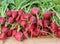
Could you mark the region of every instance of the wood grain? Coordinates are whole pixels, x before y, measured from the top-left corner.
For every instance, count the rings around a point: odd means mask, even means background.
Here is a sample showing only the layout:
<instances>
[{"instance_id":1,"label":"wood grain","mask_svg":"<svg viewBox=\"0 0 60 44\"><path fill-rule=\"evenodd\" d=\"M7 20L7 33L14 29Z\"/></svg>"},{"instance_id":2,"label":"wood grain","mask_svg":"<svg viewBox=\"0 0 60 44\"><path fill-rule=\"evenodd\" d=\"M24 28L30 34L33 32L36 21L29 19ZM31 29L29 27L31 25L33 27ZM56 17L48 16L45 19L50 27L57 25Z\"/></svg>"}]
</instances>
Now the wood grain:
<instances>
[{"instance_id":1,"label":"wood grain","mask_svg":"<svg viewBox=\"0 0 60 44\"><path fill-rule=\"evenodd\" d=\"M0 41L0 44L56 44L60 44L60 39L58 38L30 38L23 41L22 42L20 41L15 40L15 38L11 37L9 38L3 43L3 41Z\"/></svg>"}]
</instances>

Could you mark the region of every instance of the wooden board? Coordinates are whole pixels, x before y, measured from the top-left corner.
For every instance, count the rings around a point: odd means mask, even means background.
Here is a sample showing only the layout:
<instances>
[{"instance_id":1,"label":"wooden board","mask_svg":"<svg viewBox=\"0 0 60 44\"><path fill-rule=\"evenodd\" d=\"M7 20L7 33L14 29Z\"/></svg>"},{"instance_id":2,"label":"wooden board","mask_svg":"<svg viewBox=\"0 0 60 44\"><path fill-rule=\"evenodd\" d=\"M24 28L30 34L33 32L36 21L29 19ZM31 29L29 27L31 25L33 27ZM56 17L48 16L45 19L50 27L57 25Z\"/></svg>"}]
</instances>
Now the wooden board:
<instances>
[{"instance_id":1,"label":"wooden board","mask_svg":"<svg viewBox=\"0 0 60 44\"><path fill-rule=\"evenodd\" d=\"M2 42L4 41L0 41L0 44L54 44L60 44L60 39L56 38L30 38L23 41L22 42L20 41L15 40L15 38L11 37L9 38L5 41L4 42L4 43Z\"/></svg>"}]
</instances>

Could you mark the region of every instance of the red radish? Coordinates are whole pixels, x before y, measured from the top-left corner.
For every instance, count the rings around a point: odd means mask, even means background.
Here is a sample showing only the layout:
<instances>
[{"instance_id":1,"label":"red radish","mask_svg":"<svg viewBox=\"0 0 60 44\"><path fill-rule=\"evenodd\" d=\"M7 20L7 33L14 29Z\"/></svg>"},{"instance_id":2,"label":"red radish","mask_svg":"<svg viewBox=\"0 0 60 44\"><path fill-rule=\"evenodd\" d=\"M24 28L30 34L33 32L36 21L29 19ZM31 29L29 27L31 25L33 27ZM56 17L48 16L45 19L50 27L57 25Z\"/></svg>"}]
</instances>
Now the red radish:
<instances>
[{"instance_id":1,"label":"red radish","mask_svg":"<svg viewBox=\"0 0 60 44\"><path fill-rule=\"evenodd\" d=\"M21 41L23 40L23 33L21 32L17 32L15 35L16 40Z\"/></svg>"},{"instance_id":2,"label":"red radish","mask_svg":"<svg viewBox=\"0 0 60 44\"><path fill-rule=\"evenodd\" d=\"M11 10L7 10L6 13L6 15L10 17L11 15L12 17L12 14Z\"/></svg>"},{"instance_id":3,"label":"red radish","mask_svg":"<svg viewBox=\"0 0 60 44\"><path fill-rule=\"evenodd\" d=\"M24 16L24 17L26 20L30 20L31 15L29 14L31 13L26 13Z\"/></svg>"},{"instance_id":4,"label":"red radish","mask_svg":"<svg viewBox=\"0 0 60 44\"><path fill-rule=\"evenodd\" d=\"M10 24L14 23L14 20L11 16L8 20L9 25Z\"/></svg>"},{"instance_id":5,"label":"red radish","mask_svg":"<svg viewBox=\"0 0 60 44\"><path fill-rule=\"evenodd\" d=\"M18 11L14 10L12 12L11 10L8 10L6 12L7 17L0 17L0 28L2 26L2 28L1 28L1 33L0 33L0 40L5 40L7 37L13 36L15 39L19 41L22 41L24 38L29 38L30 35L31 37L46 36L48 35L48 33L52 33L55 34L55 36L56 36L60 38L60 31L58 25L56 23L51 20L51 17L53 17L56 16L56 13L54 11L49 12L49 11L45 12L43 15L44 18L41 18L39 19L37 17L39 17L40 11L39 8L36 7L34 7L31 9L31 14L30 14L30 12L24 13L22 9L18 10ZM14 24L14 23L18 25L10 25L10 24ZM10 28L14 28L14 30L10 30ZM8 26L5 25L5 23L7 22ZM19 31L20 27L21 27L21 30ZM8 20L5 19L8 17ZM32 14L32 15L31 14ZM5 25L5 26L4 25ZM12 26L12 27L11 26Z\"/></svg>"},{"instance_id":6,"label":"red radish","mask_svg":"<svg viewBox=\"0 0 60 44\"><path fill-rule=\"evenodd\" d=\"M28 38L29 37L28 32L25 32L23 33L25 38Z\"/></svg>"},{"instance_id":7,"label":"red radish","mask_svg":"<svg viewBox=\"0 0 60 44\"><path fill-rule=\"evenodd\" d=\"M45 12L44 14L44 18L47 19L49 19L51 16L51 12Z\"/></svg>"},{"instance_id":8,"label":"red radish","mask_svg":"<svg viewBox=\"0 0 60 44\"><path fill-rule=\"evenodd\" d=\"M15 35L17 32L17 30L13 30L12 32L12 36L16 36Z\"/></svg>"},{"instance_id":9,"label":"red radish","mask_svg":"<svg viewBox=\"0 0 60 44\"><path fill-rule=\"evenodd\" d=\"M54 22L52 22L51 25L51 30L52 32L56 32L58 29L58 27L56 23Z\"/></svg>"},{"instance_id":10,"label":"red radish","mask_svg":"<svg viewBox=\"0 0 60 44\"><path fill-rule=\"evenodd\" d=\"M47 34L48 33L42 32L41 31L41 36L46 36Z\"/></svg>"},{"instance_id":11,"label":"red radish","mask_svg":"<svg viewBox=\"0 0 60 44\"><path fill-rule=\"evenodd\" d=\"M12 35L12 31L10 30L8 30L7 34L6 32L8 38L9 37Z\"/></svg>"},{"instance_id":12,"label":"red radish","mask_svg":"<svg viewBox=\"0 0 60 44\"><path fill-rule=\"evenodd\" d=\"M48 21L50 20L44 20L44 25L43 23L44 27L48 27L50 22Z\"/></svg>"},{"instance_id":13,"label":"red radish","mask_svg":"<svg viewBox=\"0 0 60 44\"><path fill-rule=\"evenodd\" d=\"M8 27L2 27L2 31L3 33L7 33L9 29Z\"/></svg>"},{"instance_id":14,"label":"red radish","mask_svg":"<svg viewBox=\"0 0 60 44\"><path fill-rule=\"evenodd\" d=\"M24 14L23 10L21 9L19 10L18 11L18 15L20 15Z\"/></svg>"},{"instance_id":15,"label":"red radish","mask_svg":"<svg viewBox=\"0 0 60 44\"><path fill-rule=\"evenodd\" d=\"M35 25L33 24L28 24L25 29L25 30L30 32L34 30L33 29L35 28Z\"/></svg>"},{"instance_id":16,"label":"red radish","mask_svg":"<svg viewBox=\"0 0 60 44\"><path fill-rule=\"evenodd\" d=\"M21 14L20 20L26 20L24 17L24 13L22 16Z\"/></svg>"},{"instance_id":17,"label":"red radish","mask_svg":"<svg viewBox=\"0 0 60 44\"><path fill-rule=\"evenodd\" d=\"M30 22L32 23L36 23L36 17L32 16L31 15Z\"/></svg>"},{"instance_id":18,"label":"red radish","mask_svg":"<svg viewBox=\"0 0 60 44\"><path fill-rule=\"evenodd\" d=\"M36 37L39 36L40 32L40 30L39 29L35 29L35 30L30 33L32 33L32 37Z\"/></svg>"},{"instance_id":19,"label":"red radish","mask_svg":"<svg viewBox=\"0 0 60 44\"><path fill-rule=\"evenodd\" d=\"M53 11L51 12L52 16L56 16L56 13Z\"/></svg>"},{"instance_id":20,"label":"red radish","mask_svg":"<svg viewBox=\"0 0 60 44\"><path fill-rule=\"evenodd\" d=\"M56 34L56 36L60 38L60 30L58 30Z\"/></svg>"},{"instance_id":21,"label":"red radish","mask_svg":"<svg viewBox=\"0 0 60 44\"><path fill-rule=\"evenodd\" d=\"M0 17L0 24L4 24L6 20L4 17Z\"/></svg>"},{"instance_id":22,"label":"red radish","mask_svg":"<svg viewBox=\"0 0 60 44\"><path fill-rule=\"evenodd\" d=\"M13 10L15 11L12 11L12 17L15 18L18 16L17 11Z\"/></svg>"},{"instance_id":23,"label":"red radish","mask_svg":"<svg viewBox=\"0 0 60 44\"><path fill-rule=\"evenodd\" d=\"M48 28L44 28L43 31L48 32Z\"/></svg>"},{"instance_id":24,"label":"red radish","mask_svg":"<svg viewBox=\"0 0 60 44\"><path fill-rule=\"evenodd\" d=\"M25 20L21 20L23 21L20 21L20 25L24 27L27 23Z\"/></svg>"},{"instance_id":25,"label":"red radish","mask_svg":"<svg viewBox=\"0 0 60 44\"><path fill-rule=\"evenodd\" d=\"M41 19L37 19L37 23L39 26L43 26L43 20Z\"/></svg>"},{"instance_id":26,"label":"red radish","mask_svg":"<svg viewBox=\"0 0 60 44\"><path fill-rule=\"evenodd\" d=\"M20 16L17 16L16 21L17 22L21 21L20 20Z\"/></svg>"},{"instance_id":27,"label":"red radish","mask_svg":"<svg viewBox=\"0 0 60 44\"><path fill-rule=\"evenodd\" d=\"M6 34L2 33L0 35L0 40L6 40L7 37Z\"/></svg>"},{"instance_id":28,"label":"red radish","mask_svg":"<svg viewBox=\"0 0 60 44\"><path fill-rule=\"evenodd\" d=\"M35 15L39 14L40 10L39 12L39 8L35 7L33 7L31 11L32 14Z\"/></svg>"}]
</instances>

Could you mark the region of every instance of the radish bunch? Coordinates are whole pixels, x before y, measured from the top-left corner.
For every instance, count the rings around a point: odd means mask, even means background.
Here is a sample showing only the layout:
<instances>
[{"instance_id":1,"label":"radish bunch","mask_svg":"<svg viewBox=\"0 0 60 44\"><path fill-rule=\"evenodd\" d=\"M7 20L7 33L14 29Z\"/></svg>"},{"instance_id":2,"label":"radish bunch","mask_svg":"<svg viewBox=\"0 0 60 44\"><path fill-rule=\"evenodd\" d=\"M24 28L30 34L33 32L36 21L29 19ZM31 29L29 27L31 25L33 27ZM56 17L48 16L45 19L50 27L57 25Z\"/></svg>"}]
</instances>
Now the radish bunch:
<instances>
[{"instance_id":1,"label":"radish bunch","mask_svg":"<svg viewBox=\"0 0 60 44\"><path fill-rule=\"evenodd\" d=\"M16 40L21 41L24 39L31 37L45 36L48 36L49 35L53 37L60 37L60 31L58 25L50 18L54 18L56 15L57 14L53 11L51 11L49 12L50 11L45 12L42 14L39 9L40 8L34 7L33 7L30 12L26 13L21 9L17 11L15 10L7 10L6 13L6 17L0 17L0 39L3 40L4 40L8 37L13 36ZM41 16L43 17L40 17ZM52 36L53 35L55 36Z\"/></svg>"}]
</instances>

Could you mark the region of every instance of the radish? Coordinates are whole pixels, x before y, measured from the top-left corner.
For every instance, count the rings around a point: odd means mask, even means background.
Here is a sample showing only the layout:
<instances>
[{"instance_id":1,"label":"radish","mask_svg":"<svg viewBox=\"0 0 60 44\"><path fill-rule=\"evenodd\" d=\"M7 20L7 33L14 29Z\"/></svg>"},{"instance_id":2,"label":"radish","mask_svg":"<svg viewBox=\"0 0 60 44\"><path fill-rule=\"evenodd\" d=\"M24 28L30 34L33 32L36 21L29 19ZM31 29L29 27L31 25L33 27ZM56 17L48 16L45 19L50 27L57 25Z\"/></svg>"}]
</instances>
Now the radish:
<instances>
[{"instance_id":1,"label":"radish","mask_svg":"<svg viewBox=\"0 0 60 44\"><path fill-rule=\"evenodd\" d=\"M0 33L0 38L1 40L5 40L7 37L13 36L16 40L18 40L18 41L22 41L25 37L26 39L29 38L30 35L31 37L37 37L41 35L41 36L47 36L50 35L50 33L60 38L60 31L58 25L56 23L52 21L51 17L54 18L54 16L56 16L56 13L54 11L51 11L51 12L48 11L40 14L40 11L39 8L36 7L34 7L31 9L31 12L24 12L22 9L19 9L17 12L16 10L11 11L11 10L7 10L6 13L7 16L6 17L0 17L0 31L2 32ZM10 28L14 30L10 30ZM42 14L44 15L42 16ZM15 25L15 24L17 24ZM43 17L44 17L44 18ZM21 29L21 30L20 30Z\"/></svg>"},{"instance_id":2,"label":"radish","mask_svg":"<svg viewBox=\"0 0 60 44\"><path fill-rule=\"evenodd\" d=\"M12 17L12 14L11 10L7 10L6 13L6 15L10 17L11 15Z\"/></svg>"},{"instance_id":3,"label":"radish","mask_svg":"<svg viewBox=\"0 0 60 44\"><path fill-rule=\"evenodd\" d=\"M56 36L60 38L60 31L59 29L56 33Z\"/></svg>"},{"instance_id":4,"label":"radish","mask_svg":"<svg viewBox=\"0 0 60 44\"><path fill-rule=\"evenodd\" d=\"M26 13L24 16L24 17L27 21L30 20L31 15L29 14L31 13Z\"/></svg>"},{"instance_id":5,"label":"radish","mask_svg":"<svg viewBox=\"0 0 60 44\"><path fill-rule=\"evenodd\" d=\"M21 21L20 20L20 16L17 16L16 21L17 22Z\"/></svg>"},{"instance_id":6,"label":"radish","mask_svg":"<svg viewBox=\"0 0 60 44\"><path fill-rule=\"evenodd\" d=\"M17 32L15 35L16 40L21 41L23 40L23 33L21 32Z\"/></svg>"},{"instance_id":7,"label":"radish","mask_svg":"<svg viewBox=\"0 0 60 44\"><path fill-rule=\"evenodd\" d=\"M10 30L8 30L7 34L6 32L7 37L10 37L12 35L12 31Z\"/></svg>"},{"instance_id":8,"label":"radish","mask_svg":"<svg viewBox=\"0 0 60 44\"><path fill-rule=\"evenodd\" d=\"M24 34L24 38L28 38L29 37L28 32L25 31L23 34Z\"/></svg>"},{"instance_id":9,"label":"radish","mask_svg":"<svg viewBox=\"0 0 60 44\"><path fill-rule=\"evenodd\" d=\"M53 11L51 12L52 16L56 16L56 13Z\"/></svg>"},{"instance_id":10,"label":"radish","mask_svg":"<svg viewBox=\"0 0 60 44\"><path fill-rule=\"evenodd\" d=\"M18 16L17 11L13 10L12 13L12 17L15 18Z\"/></svg>"},{"instance_id":11,"label":"radish","mask_svg":"<svg viewBox=\"0 0 60 44\"><path fill-rule=\"evenodd\" d=\"M48 21L50 20L44 20L44 24L43 22L44 27L48 27L50 22Z\"/></svg>"},{"instance_id":12,"label":"radish","mask_svg":"<svg viewBox=\"0 0 60 44\"><path fill-rule=\"evenodd\" d=\"M43 32L41 32L41 36L47 36L47 33Z\"/></svg>"},{"instance_id":13,"label":"radish","mask_svg":"<svg viewBox=\"0 0 60 44\"><path fill-rule=\"evenodd\" d=\"M56 32L58 29L58 27L56 23L54 22L52 22L51 25L51 29L50 29L52 32Z\"/></svg>"},{"instance_id":14,"label":"radish","mask_svg":"<svg viewBox=\"0 0 60 44\"><path fill-rule=\"evenodd\" d=\"M3 33L7 33L9 29L8 27L2 27L2 31Z\"/></svg>"},{"instance_id":15,"label":"radish","mask_svg":"<svg viewBox=\"0 0 60 44\"><path fill-rule=\"evenodd\" d=\"M0 17L0 24L4 24L6 20L4 17Z\"/></svg>"},{"instance_id":16,"label":"radish","mask_svg":"<svg viewBox=\"0 0 60 44\"><path fill-rule=\"evenodd\" d=\"M39 14L40 10L39 12L39 8L35 7L33 7L31 11L32 14L35 15Z\"/></svg>"},{"instance_id":17,"label":"radish","mask_svg":"<svg viewBox=\"0 0 60 44\"><path fill-rule=\"evenodd\" d=\"M46 19L50 19L51 15L51 12L45 12L44 15L45 20Z\"/></svg>"},{"instance_id":18,"label":"radish","mask_svg":"<svg viewBox=\"0 0 60 44\"><path fill-rule=\"evenodd\" d=\"M43 31L48 32L48 28L43 28Z\"/></svg>"},{"instance_id":19,"label":"radish","mask_svg":"<svg viewBox=\"0 0 60 44\"><path fill-rule=\"evenodd\" d=\"M14 19L11 17L9 17L8 22L9 24L13 24L14 23Z\"/></svg>"},{"instance_id":20,"label":"radish","mask_svg":"<svg viewBox=\"0 0 60 44\"><path fill-rule=\"evenodd\" d=\"M43 26L43 20L41 19L37 19L37 23L39 26Z\"/></svg>"},{"instance_id":21,"label":"radish","mask_svg":"<svg viewBox=\"0 0 60 44\"><path fill-rule=\"evenodd\" d=\"M22 20L21 22L20 20L20 24L22 27L26 27L24 26L28 23L24 20Z\"/></svg>"},{"instance_id":22,"label":"radish","mask_svg":"<svg viewBox=\"0 0 60 44\"><path fill-rule=\"evenodd\" d=\"M35 30L30 33L32 33L32 37L36 37L39 36L40 32L40 30L39 29L35 29Z\"/></svg>"},{"instance_id":23,"label":"radish","mask_svg":"<svg viewBox=\"0 0 60 44\"><path fill-rule=\"evenodd\" d=\"M32 16L31 15L30 22L31 23L36 23L36 17Z\"/></svg>"},{"instance_id":24,"label":"radish","mask_svg":"<svg viewBox=\"0 0 60 44\"><path fill-rule=\"evenodd\" d=\"M24 17L24 13L22 16L21 14L20 20L26 20Z\"/></svg>"},{"instance_id":25,"label":"radish","mask_svg":"<svg viewBox=\"0 0 60 44\"><path fill-rule=\"evenodd\" d=\"M18 11L18 15L20 15L24 14L23 10L21 9L19 10Z\"/></svg>"},{"instance_id":26,"label":"radish","mask_svg":"<svg viewBox=\"0 0 60 44\"><path fill-rule=\"evenodd\" d=\"M17 30L13 30L12 32L12 36L16 36L15 35L17 32Z\"/></svg>"},{"instance_id":27,"label":"radish","mask_svg":"<svg viewBox=\"0 0 60 44\"><path fill-rule=\"evenodd\" d=\"M2 33L0 35L0 40L6 40L7 37L6 34Z\"/></svg>"},{"instance_id":28,"label":"radish","mask_svg":"<svg viewBox=\"0 0 60 44\"><path fill-rule=\"evenodd\" d=\"M35 28L35 25L33 24L28 24L25 28L25 30L30 32L34 30L33 29Z\"/></svg>"}]
</instances>

